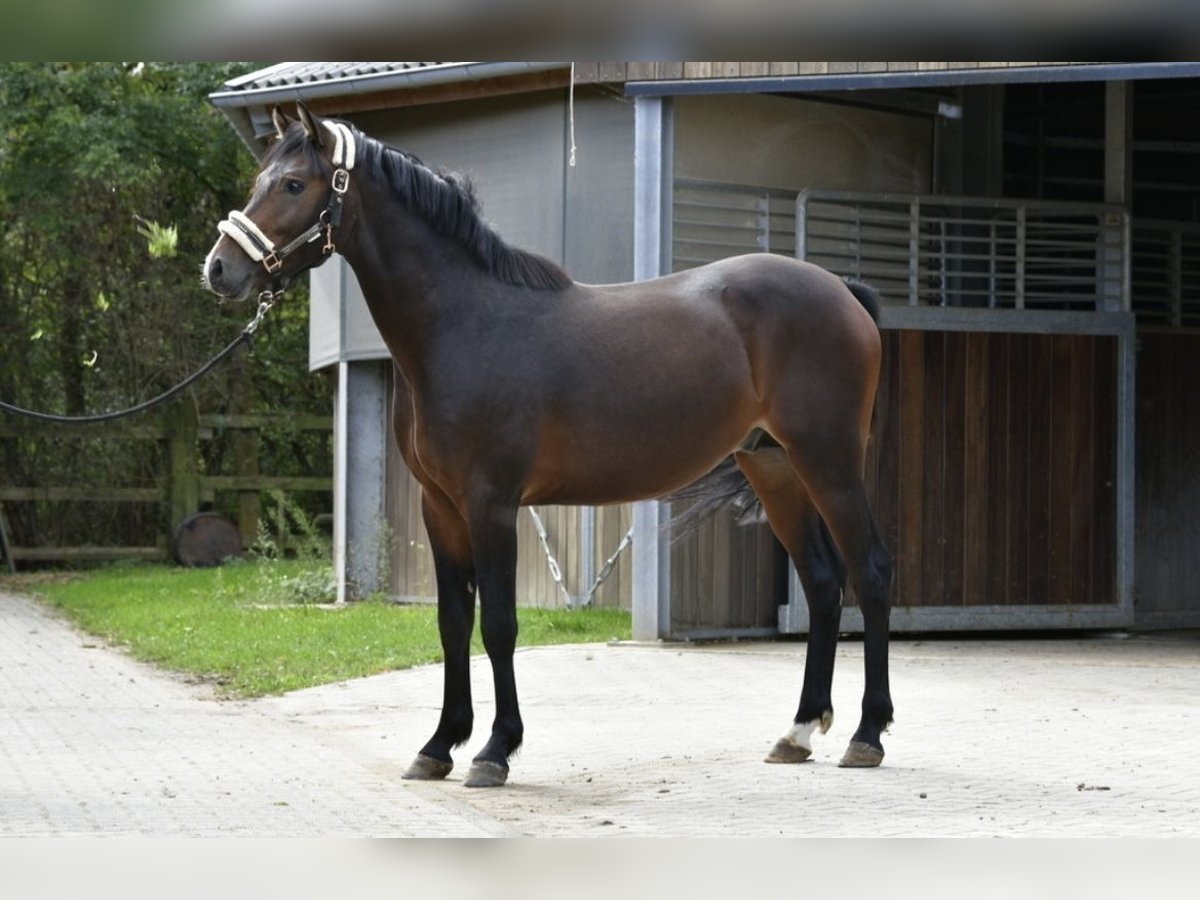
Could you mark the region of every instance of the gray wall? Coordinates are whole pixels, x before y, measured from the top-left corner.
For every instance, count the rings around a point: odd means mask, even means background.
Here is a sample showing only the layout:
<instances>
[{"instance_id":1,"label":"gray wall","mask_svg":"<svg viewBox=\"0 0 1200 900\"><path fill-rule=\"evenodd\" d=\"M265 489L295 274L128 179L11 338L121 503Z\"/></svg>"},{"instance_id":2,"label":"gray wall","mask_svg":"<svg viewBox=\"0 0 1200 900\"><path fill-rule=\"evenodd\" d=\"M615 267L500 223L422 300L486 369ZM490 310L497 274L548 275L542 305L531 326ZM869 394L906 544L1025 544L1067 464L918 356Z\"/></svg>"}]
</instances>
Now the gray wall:
<instances>
[{"instance_id":1,"label":"gray wall","mask_svg":"<svg viewBox=\"0 0 1200 900\"><path fill-rule=\"evenodd\" d=\"M859 108L832 103L765 95L675 97L675 174L677 178L749 184L798 191L808 187L836 190L927 192L931 183L933 122L928 118Z\"/></svg>"}]
</instances>

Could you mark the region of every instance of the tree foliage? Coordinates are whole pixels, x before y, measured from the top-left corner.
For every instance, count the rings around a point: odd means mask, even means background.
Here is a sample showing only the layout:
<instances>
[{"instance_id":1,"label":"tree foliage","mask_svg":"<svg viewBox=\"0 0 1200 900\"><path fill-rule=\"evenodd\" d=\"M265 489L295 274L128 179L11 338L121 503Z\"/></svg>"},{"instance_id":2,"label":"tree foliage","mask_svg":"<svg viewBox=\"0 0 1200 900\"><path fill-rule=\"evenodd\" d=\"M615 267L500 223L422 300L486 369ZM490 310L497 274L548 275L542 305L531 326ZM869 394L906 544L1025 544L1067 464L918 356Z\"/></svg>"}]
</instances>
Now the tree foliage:
<instances>
[{"instance_id":1,"label":"tree foliage","mask_svg":"<svg viewBox=\"0 0 1200 900\"><path fill-rule=\"evenodd\" d=\"M0 398L19 405L72 415L128 406L171 387L231 340L253 311L246 305L221 305L199 285L198 268L216 236L215 225L230 208L241 207L255 162L221 115L206 100L206 93L253 66L233 63L0 63ZM201 412L328 412L331 388L306 372L306 303L299 290L263 324L254 359L221 369L194 386L189 399ZM85 449L55 451L47 441L1 440L0 483L63 483L65 479L112 484L139 482L154 476L155 459L100 459ZM314 450L285 433L265 442L264 470L288 474L310 463ZM226 465L224 442L210 443L206 468L217 473Z\"/></svg>"}]
</instances>

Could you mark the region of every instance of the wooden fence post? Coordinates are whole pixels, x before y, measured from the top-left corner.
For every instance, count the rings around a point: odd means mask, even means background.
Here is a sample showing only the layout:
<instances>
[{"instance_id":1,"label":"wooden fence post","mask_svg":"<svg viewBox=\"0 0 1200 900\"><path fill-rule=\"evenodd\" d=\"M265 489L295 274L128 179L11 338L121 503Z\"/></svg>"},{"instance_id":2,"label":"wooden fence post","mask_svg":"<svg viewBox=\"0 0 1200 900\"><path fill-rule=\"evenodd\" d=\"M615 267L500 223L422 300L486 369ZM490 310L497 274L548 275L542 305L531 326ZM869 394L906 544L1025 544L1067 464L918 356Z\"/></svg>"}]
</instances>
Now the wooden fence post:
<instances>
[{"instance_id":1,"label":"wooden fence post","mask_svg":"<svg viewBox=\"0 0 1200 900\"><path fill-rule=\"evenodd\" d=\"M195 406L185 400L169 406L164 416L168 447L168 456L170 469L169 482L168 509L169 517L167 525L168 542L175 529L183 519L199 510L198 421Z\"/></svg>"},{"instance_id":2,"label":"wooden fence post","mask_svg":"<svg viewBox=\"0 0 1200 900\"><path fill-rule=\"evenodd\" d=\"M239 478L255 479L260 475L259 462L259 429L242 428L235 432L233 439L236 473ZM261 513L261 503L260 488L249 488L238 491L238 526L244 547L250 547L256 541Z\"/></svg>"},{"instance_id":3,"label":"wooden fence post","mask_svg":"<svg viewBox=\"0 0 1200 900\"><path fill-rule=\"evenodd\" d=\"M15 561L13 560L12 553L8 540L3 511L0 507L0 555L3 559L9 572L16 573Z\"/></svg>"}]
</instances>

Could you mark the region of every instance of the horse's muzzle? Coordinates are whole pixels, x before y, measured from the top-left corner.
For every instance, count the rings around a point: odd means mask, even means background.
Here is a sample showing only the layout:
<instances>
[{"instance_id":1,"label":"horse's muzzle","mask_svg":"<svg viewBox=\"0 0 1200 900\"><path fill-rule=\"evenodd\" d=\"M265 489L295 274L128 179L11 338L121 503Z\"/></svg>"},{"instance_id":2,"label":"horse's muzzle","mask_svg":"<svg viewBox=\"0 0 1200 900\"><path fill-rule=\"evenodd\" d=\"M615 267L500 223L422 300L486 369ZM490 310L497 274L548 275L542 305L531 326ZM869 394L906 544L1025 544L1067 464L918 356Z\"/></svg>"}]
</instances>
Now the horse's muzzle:
<instances>
[{"instance_id":1,"label":"horse's muzzle","mask_svg":"<svg viewBox=\"0 0 1200 900\"><path fill-rule=\"evenodd\" d=\"M249 294L253 272L233 272L236 267L228 266L218 255L212 254L202 267L201 278L202 283L207 289L221 297L229 299L243 299Z\"/></svg>"}]
</instances>

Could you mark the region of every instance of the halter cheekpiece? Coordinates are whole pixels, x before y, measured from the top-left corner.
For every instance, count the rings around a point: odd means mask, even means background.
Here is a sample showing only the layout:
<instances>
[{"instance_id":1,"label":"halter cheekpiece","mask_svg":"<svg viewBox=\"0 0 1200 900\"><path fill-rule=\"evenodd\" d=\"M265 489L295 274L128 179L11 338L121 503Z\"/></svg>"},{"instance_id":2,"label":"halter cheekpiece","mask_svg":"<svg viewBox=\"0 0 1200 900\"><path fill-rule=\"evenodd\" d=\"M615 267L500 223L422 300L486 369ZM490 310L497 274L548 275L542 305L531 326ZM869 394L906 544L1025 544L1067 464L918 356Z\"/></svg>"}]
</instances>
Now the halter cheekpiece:
<instances>
[{"instance_id":1,"label":"halter cheekpiece","mask_svg":"<svg viewBox=\"0 0 1200 900\"><path fill-rule=\"evenodd\" d=\"M354 134L347 125L326 120L322 123L331 133L335 142L332 160L335 170L331 178L329 200L313 225L299 236L279 249L252 220L241 211L231 211L226 219L218 223L218 231L235 241L253 261L262 263L269 274L274 275L279 271L285 258L299 248L325 235L325 244L321 250L327 255L335 251L332 232L340 225L344 204L344 198L350 183L350 171L354 169L357 148Z\"/></svg>"}]
</instances>

